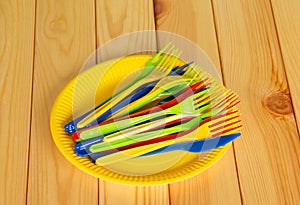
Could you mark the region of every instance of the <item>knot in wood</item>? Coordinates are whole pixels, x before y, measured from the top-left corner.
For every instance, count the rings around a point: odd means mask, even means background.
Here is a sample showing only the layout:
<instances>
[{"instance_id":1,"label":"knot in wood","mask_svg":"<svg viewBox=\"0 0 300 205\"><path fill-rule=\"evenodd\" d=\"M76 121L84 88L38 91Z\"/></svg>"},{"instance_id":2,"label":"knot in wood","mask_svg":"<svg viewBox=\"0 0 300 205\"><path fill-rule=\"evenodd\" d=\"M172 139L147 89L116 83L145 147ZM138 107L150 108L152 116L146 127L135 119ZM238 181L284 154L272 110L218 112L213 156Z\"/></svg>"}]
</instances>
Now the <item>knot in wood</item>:
<instances>
[{"instance_id":1,"label":"knot in wood","mask_svg":"<svg viewBox=\"0 0 300 205\"><path fill-rule=\"evenodd\" d=\"M164 14L164 11L165 13L167 7L166 4L167 2L159 0L154 0L154 11L156 20L160 19Z\"/></svg>"},{"instance_id":2,"label":"knot in wood","mask_svg":"<svg viewBox=\"0 0 300 205\"><path fill-rule=\"evenodd\" d=\"M52 31L59 32L65 32L67 29L67 25L66 21L62 18L58 19L56 19L50 22L50 28Z\"/></svg>"},{"instance_id":3,"label":"knot in wood","mask_svg":"<svg viewBox=\"0 0 300 205\"><path fill-rule=\"evenodd\" d=\"M288 95L281 93L273 93L266 97L265 102L265 104L269 111L275 114L280 115L289 115L293 113L292 103L290 98Z\"/></svg>"}]
</instances>

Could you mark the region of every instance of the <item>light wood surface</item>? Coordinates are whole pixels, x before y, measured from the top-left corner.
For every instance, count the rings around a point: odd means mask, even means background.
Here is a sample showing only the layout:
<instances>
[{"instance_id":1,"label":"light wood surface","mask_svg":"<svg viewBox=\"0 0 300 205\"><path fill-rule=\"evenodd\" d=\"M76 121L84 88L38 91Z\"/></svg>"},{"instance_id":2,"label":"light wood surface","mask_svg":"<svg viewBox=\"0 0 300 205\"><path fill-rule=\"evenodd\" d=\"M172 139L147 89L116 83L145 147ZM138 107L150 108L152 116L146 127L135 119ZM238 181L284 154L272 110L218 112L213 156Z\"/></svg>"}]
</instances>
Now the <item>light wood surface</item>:
<instances>
[{"instance_id":1,"label":"light wood surface","mask_svg":"<svg viewBox=\"0 0 300 205\"><path fill-rule=\"evenodd\" d=\"M105 205L130 204L249 204L300 204L300 149L299 138L300 112L300 94L297 84L300 78L299 66L300 22L300 4L298 0L251 0L247 1L231 0L153 0L111 0L68 0L30 1L10 0L0 2L0 164L0 204L101 204ZM192 41L206 52L222 75L226 86L236 91L240 95L243 126L243 134L217 164L199 175L187 180L169 185L142 187L120 185L97 179L79 170L63 157L53 142L49 127L49 118L53 102L63 87L80 72L81 67L96 48L100 47L97 57L90 57L90 65L107 59L132 53L142 49L152 50L161 47L159 31L166 31L180 35ZM139 35L129 34L130 43L122 43L115 49L108 49L107 43L116 40L120 35L140 31ZM142 32L145 30L153 30L153 32ZM179 40L173 37L174 42Z\"/></svg>"},{"instance_id":2,"label":"light wood surface","mask_svg":"<svg viewBox=\"0 0 300 205\"><path fill-rule=\"evenodd\" d=\"M0 1L0 93L0 177L0 204L23 204L26 200L27 177L28 161L28 147L30 136L31 108L32 84L33 55L34 39L34 19L35 5L34 1L27 1L27 4L22 4L22 0L18 1Z\"/></svg>"},{"instance_id":3,"label":"light wood surface","mask_svg":"<svg viewBox=\"0 0 300 205\"><path fill-rule=\"evenodd\" d=\"M299 87L300 71L299 67L300 63L300 37L300 23L298 22L299 16L298 12L300 8L300 1L294 0L285 1L277 0L272 0L271 3L274 14L274 18L279 40L279 44L282 51L282 56L284 64L288 82L289 87L291 94L291 98L293 102L295 114L297 120L298 128L300 124L300 91Z\"/></svg>"},{"instance_id":4,"label":"light wood surface","mask_svg":"<svg viewBox=\"0 0 300 205\"><path fill-rule=\"evenodd\" d=\"M289 92L278 42L270 1L248 1L242 3L238 0L223 0L221 1L213 1L219 42L220 53L224 75L225 84L238 92L242 103L240 107L243 117L243 137L235 142L235 148L238 172L241 186L242 198L245 204L296 204L300 201L299 194L300 173L299 164L300 151L298 134L292 108L289 99Z\"/></svg>"},{"instance_id":5,"label":"light wood surface","mask_svg":"<svg viewBox=\"0 0 300 205\"><path fill-rule=\"evenodd\" d=\"M95 25L94 0L66 1L50 0L48 1L38 1L36 9L36 27L35 48L34 71L32 113L31 134L29 163L28 194L27 204L89 204L93 205L98 203L98 180L91 176L85 174L67 161L58 150L53 142L49 128L49 123L50 115L53 103L60 91L65 86L67 82L77 75L83 62L95 48Z\"/></svg>"}]
</instances>

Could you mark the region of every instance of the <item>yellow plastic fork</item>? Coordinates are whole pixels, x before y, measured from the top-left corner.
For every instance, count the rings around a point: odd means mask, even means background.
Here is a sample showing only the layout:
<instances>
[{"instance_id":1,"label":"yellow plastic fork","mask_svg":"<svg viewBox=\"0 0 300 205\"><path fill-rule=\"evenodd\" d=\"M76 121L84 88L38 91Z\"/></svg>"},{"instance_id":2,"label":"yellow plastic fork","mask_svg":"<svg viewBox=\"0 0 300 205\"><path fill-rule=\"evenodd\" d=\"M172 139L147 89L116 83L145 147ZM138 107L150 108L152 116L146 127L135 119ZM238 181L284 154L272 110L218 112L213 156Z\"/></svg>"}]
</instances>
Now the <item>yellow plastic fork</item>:
<instances>
[{"instance_id":1,"label":"yellow plastic fork","mask_svg":"<svg viewBox=\"0 0 300 205\"><path fill-rule=\"evenodd\" d=\"M161 79L151 91L146 95L131 103L127 106L115 113L110 117L108 119L114 118L126 115L128 113L130 113L142 107L148 103L152 101L157 100L162 95L167 92L170 96L170 94L174 94L182 89L183 89L195 81L200 80L197 76L191 77L190 72L191 72L192 68L188 67L185 71L185 73L181 76L168 76L165 78ZM170 88L174 87L180 89L171 89L172 93L168 92Z\"/></svg>"},{"instance_id":2,"label":"yellow plastic fork","mask_svg":"<svg viewBox=\"0 0 300 205\"><path fill-rule=\"evenodd\" d=\"M173 49L173 47L165 54L163 54L156 68L146 77L140 80L126 90L121 93L110 101L106 103L100 107L94 112L84 118L80 121L78 122L77 126L78 128L82 128L94 121L103 114L109 110L109 109L117 104L132 92L136 89L144 84L158 80L162 79L163 77L167 76L173 67L176 61L181 53L182 52L177 49Z\"/></svg>"},{"instance_id":3,"label":"yellow plastic fork","mask_svg":"<svg viewBox=\"0 0 300 205\"><path fill-rule=\"evenodd\" d=\"M213 115L213 111L210 109L206 109L210 107L206 103L202 105L201 101L207 97L204 95L197 97L199 93L192 99L188 98L175 106L169 108L163 111L154 113L152 114L151 118L154 118L156 116L161 116L161 114L179 114L183 113L191 116L195 116L194 119L179 126L170 127L164 130L159 130L141 134L134 136L134 138L129 138L126 136L120 138L120 139L116 140L112 143L108 142L108 139L112 139L109 135L104 138L104 142L99 143L91 146L90 151L94 153L103 151L128 145L138 141L142 141L160 136L167 135L178 132L186 131L191 129L196 126L199 122L203 118L211 117ZM220 109L222 112L224 107L221 103L219 107L214 108L216 109ZM225 102L229 100L226 98L221 100ZM147 116L142 116L145 117ZM144 118L147 119L149 118Z\"/></svg>"},{"instance_id":4,"label":"yellow plastic fork","mask_svg":"<svg viewBox=\"0 0 300 205\"><path fill-rule=\"evenodd\" d=\"M120 139L126 137L124 136L129 137L134 135L140 133L147 131L151 129L154 129L160 126L168 123L182 118L186 115L179 114L153 121L143 124L126 129L109 135L105 137L104 136L104 140L109 142L112 141Z\"/></svg>"},{"instance_id":5,"label":"yellow plastic fork","mask_svg":"<svg viewBox=\"0 0 300 205\"><path fill-rule=\"evenodd\" d=\"M237 112L231 112L233 113L221 118L213 120L201 125L198 129L182 137L170 140L138 147L118 152L101 157L96 160L96 164L99 165L104 166L116 163L136 157L170 145L174 143L186 142L201 139L206 138L213 135L214 133L222 131L225 132L222 134L230 134L238 132L240 130L240 126L239 113ZM223 122L222 126L218 126L216 129L210 125L218 124L218 122ZM230 121L224 122L226 119L231 119ZM229 128L233 128L230 131L226 132Z\"/></svg>"},{"instance_id":6,"label":"yellow plastic fork","mask_svg":"<svg viewBox=\"0 0 300 205\"><path fill-rule=\"evenodd\" d=\"M122 116L123 116L134 111L155 100L165 93L174 94L190 85L192 82L193 84L193 79L189 79L183 78L179 76L167 76L159 81L155 87L146 95L140 98L133 102L132 102L127 106L115 113L109 118L108 119L112 118L116 118Z\"/></svg>"}]
</instances>

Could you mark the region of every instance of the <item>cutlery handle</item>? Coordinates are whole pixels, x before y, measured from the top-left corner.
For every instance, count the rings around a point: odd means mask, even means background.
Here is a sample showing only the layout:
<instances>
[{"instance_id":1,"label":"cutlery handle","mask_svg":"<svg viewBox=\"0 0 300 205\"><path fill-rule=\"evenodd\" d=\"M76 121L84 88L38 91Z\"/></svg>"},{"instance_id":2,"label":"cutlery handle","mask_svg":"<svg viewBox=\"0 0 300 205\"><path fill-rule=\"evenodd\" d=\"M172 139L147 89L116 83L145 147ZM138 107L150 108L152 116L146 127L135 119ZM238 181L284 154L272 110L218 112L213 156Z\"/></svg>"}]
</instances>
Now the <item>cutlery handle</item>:
<instances>
[{"instance_id":1,"label":"cutlery handle","mask_svg":"<svg viewBox=\"0 0 300 205\"><path fill-rule=\"evenodd\" d=\"M64 126L65 131L69 133L70 134L74 133L78 128L78 127L82 128L77 124L81 125L79 124L83 123L85 119L89 118L91 115L92 114L101 107L105 105L112 99L116 97L123 99L122 97L123 96L117 96L135 84L134 82L130 82L132 83L126 86L122 89L118 91L118 92L114 94L110 97L105 100L94 108L77 118L72 121L68 123Z\"/></svg>"},{"instance_id":2,"label":"cutlery handle","mask_svg":"<svg viewBox=\"0 0 300 205\"><path fill-rule=\"evenodd\" d=\"M125 132L124 137L111 141L106 141L92 145L87 152L89 153L89 152L93 153L114 149L132 144L138 142L155 138L168 135L174 133L183 132L188 130L192 128L196 125L200 123L202 120L200 116L199 116L183 124L181 124L171 127L143 133L132 136L127 137Z\"/></svg>"},{"instance_id":3,"label":"cutlery handle","mask_svg":"<svg viewBox=\"0 0 300 205\"><path fill-rule=\"evenodd\" d=\"M81 129L92 125L98 124L97 120L101 115L110 110L110 108L114 106L126 98L129 95L126 93L131 93L144 84L145 83L141 81L139 82L132 82L128 85L124 87L127 89L122 88L122 93L119 91L117 96L113 97L113 100L104 104L96 109L95 108L95 112L90 114L81 120L77 123L77 127ZM124 93L123 91L127 90Z\"/></svg>"},{"instance_id":4,"label":"cutlery handle","mask_svg":"<svg viewBox=\"0 0 300 205\"><path fill-rule=\"evenodd\" d=\"M156 122L143 124L133 128L126 129L126 135L127 137L131 136L147 131L153 131L150 129L159 129L163 126L161 125L166 125L170 126L176 123L192 119L189 117L183 117L180 115L174 115L165 119L156 120ZM112 134L105 137L105 139L102 135L101 137L96 137L88 140L82 141L74 146L74 148L79 156L88 156L88 154L87 150L94 144L104 141L110 141L122 138L123 137L123 133L117 132Z\"/></svg>"},{"instance_id":5,"label":"cutlery handle","mask_svg":"<svg viewBox=\"0 0 300 205\"><path fill-rule=\"evenodd\" d=\"M130 103L133 102L138 99L142 96L147 94L147 93L153 89L154 85L153 84L155 83L153 83L149 86L145 87L145 88L140 90L140 91L133 95L128 96L121 101L110 109L98 117L97 119L90 123L85 126L86 127L90 127L94 125L96 125L100 123L106 119L110 116L117 112L121 109L126 106Z\"/></svg>"},{"instance_id":6,"label":"cutlery handle","mask_svg":"<svg viewBox=\"0 0 300 205\"><path fill-rule=\"evenodd\" d=\"M108 102L113 98L114 98L123 92L148 75L152 72L155 67L154 61L158 59L163 52L170 46L170 43L169 43L152 57L146 64L145 67L147 67L147 69L144 69L144 74L143 72L133 81L122 89L117 92L110 97L105 100L94 108L77 118L72 121L68 123L64 126L65 131L69 133L70 134L75 133L78 128L77 129L77 124L84 119L88 117L92 113L99 108L104 105Z\"/></svg>"},{"instance_id":7,"label":"cutlery handle","mask_svg":"<svg viewBox=\"0 0 300 205\"><path fill-rule=\"evenodd\" d=\"M158 112L158 111L167 109L173 106L182 101L186 98L195 93L202 92L208 89L207 88L205 85L202 85L204 82L202 81L192 85L191 87L188 87L180 91L173 96L176 98L173 98L164 103L152 108L145 110L121 117L115 118L117 119L112 119L102 123L100 124L107 124L113 122L124 120L126 119L135 117L148 114L151 113ZM203 86L199 87L201 85Z\"/></svg>"},{"instance_id":8,"label":"cutlery handle","mask_svg":"<svg viewBox=\"0 0 300 205\"><path fill-rule=\"evenodd\" d=\"M114 122L100 126L84 131L79 134L79 138L82 140L86 140L94 137L101 136L109 134L118 130L121 130L146 121L151 119L163 116L167 114L167 111L163 110L162 111L148 114L149 115L144 115L133 118L129 118L121 121Z\"/></svg>"},{"instance_id":9,"label":"cutlery handle","mask_svg":"<svg viewBox=\"0 0 300 205\"><path fill-rule=\"evenodd\" d=\"M173 126L175 127L168 128L161 130L155 130L155 131L138 134L134 136L128 137L127 138L125 134L123 138L112 141L104 142L94 144L86 151L89 153L95 153L109 150L114 149L125 146L141 141L148 139L151 139L155 137L159 137L167 135L173 133L180 132L181 130L181 126Z\"/></svg>"},{"instance_id":10,"label":"cutlery handle","mask_svg":"<svg viewBox=\"0 0 300 205\"><path fill-rule=\"evenodd\" d=\"M205 91L207 88L203 81L196 83L191 86L184 89L175 94L176 99L173 99L170 101L161 105L157 106L153 108L149 108L149 109L128 115L114 119L109 120L100 124L101 126L105 124L108 124L114 122L136 117L143 115L147 115L147 114L156 112L167 109L173 106L182 101L187 97L188 97L196 92L196 93ZM80 133L86 130L81 130L76 133L75 132L74 140L78 140L80 139L78 135ZM92 128L94 128L98 126L99 125L91 127Z\"/></svg>"}]
</instances>

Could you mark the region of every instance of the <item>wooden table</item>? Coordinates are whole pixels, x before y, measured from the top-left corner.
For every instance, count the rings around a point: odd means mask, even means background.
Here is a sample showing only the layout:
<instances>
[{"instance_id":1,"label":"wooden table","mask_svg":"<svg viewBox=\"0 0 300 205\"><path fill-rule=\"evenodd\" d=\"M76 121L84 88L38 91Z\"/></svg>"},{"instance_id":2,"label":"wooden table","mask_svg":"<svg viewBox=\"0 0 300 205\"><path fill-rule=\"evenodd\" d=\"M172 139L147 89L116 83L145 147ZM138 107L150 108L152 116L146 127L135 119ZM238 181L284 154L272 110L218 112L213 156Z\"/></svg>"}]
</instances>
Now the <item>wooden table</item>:
<instances>
[{"instance_id":1,"label":"wooden table","mask_svg":"<svg viewBox=\"0 0 300 205\"><path fill-rule=\"evenodd\" d=\"M204 204L290 204L300 204L300 171L299 167L300 155L299 135L300 115L300 91L298 86L300 77L300 0L294 0L153 0L62 0L0 0L0 6L0 134L0 204L7 205L23 204L110 204L173 204L183 205ZM61 90L78 72L85 59L98 47L119 35L130 32L154 29L171 32L184 36L198 45L207 53L222 74L225 85L238 93L241 101L240 108L243 114L243 136L237 140L227 153L215 166L193 178L169 185L144 187L127 186L110 183L85 174L66 160L54 145L49 128L49 118L53 102ZM143 46L136 41L135 46Z\"/></svg>"}]
</instances>

